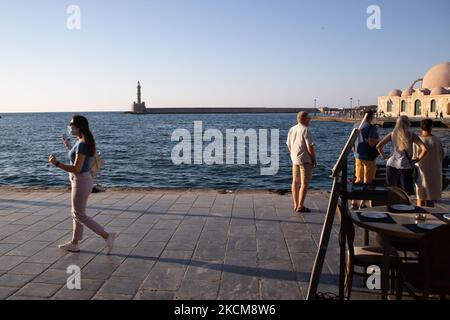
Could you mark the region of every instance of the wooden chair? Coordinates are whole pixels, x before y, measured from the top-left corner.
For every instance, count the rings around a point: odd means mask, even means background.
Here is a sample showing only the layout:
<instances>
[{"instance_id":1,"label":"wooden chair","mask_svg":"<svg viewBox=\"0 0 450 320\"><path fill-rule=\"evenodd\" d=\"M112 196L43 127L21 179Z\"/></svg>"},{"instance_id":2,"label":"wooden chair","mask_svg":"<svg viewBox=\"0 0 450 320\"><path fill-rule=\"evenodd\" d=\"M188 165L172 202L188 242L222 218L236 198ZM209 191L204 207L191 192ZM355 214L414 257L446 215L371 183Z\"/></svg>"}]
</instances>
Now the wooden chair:
<instances>
[{"instance_id":1,"label":"wooden chair","mask_svg":"<svg viewBox=\"0 0 450 320\"><path fill-rule=\"evenodd\" d=\"M413 261L417 261L417 253L419 249L417 241L411 241L403 240L401 241L394 241L392 244L397 250L403 253L402 261L404 262ZM389 189L387 201L387 207L396 204L412 205L410 198L406 192L402 189L398 187L393 186L389 186L388 189Z\"/></svg>"},{"instance_id":2,"label":"wooden chair","mask_svg":"<svg viewBox=\"0 0 450 320\"><path fill-rule=\"evenodd\" d=\"M388 190L387 204L385 205L390 206L396 204L400 204L411 205L411 202L409 197L407 193L402 189L398 187L392 186L388 186L389 192Z\"/></svg>"},{"instance_id":3,"label":"wooden chair","mask_svg":"<svg viewBox=\"0 0 450 320\"><path fill-rule=\"evenodd\" d=\"M450 224L446 224L431 231L426 235L421 243L418 263L409 263L400 265L399 272L399 276L396 283L397 291L397 299L401 299L404 287L415 299L428 299L430 295L439 295L441 299L445 299L447 295L450 295L450 237Z\"/></svg>"},{"instance_id":4,"label":"wooden chair","mask_svg":"<svg viewBox=\"0 0 450 320\"><path fill-rule=\"evenodd\" d=\"M416 299L427 299L432 295L439 295L441 299L445 299L446 295L450 295L450 249L447 247L450 242L450 224L446 224L431 231L427 234L421 243L418 263L408 263L400 265L399 272L399 276L397 279L397 299L402 299L403 289L405 289Z\"/></svg>"},{"instance_id":5,"label":"wooden chair","mask_svg":"<svg viewBox=\"0 0 450 320\"><path fill-rule=\"evenodd\" d=\"M372 181L372 185L377 186L385 186L386 182L386 166L383 164L377 164L376 174L373 180Z\"/></svg>"},{"instance_id":6,"label":"wooden chair","mask_svg":"<svg viewBox=\"0 0 450 320\"><path fill-rule=\"evenodd\" d=\"M372 202L372 206L376 205L377 206L383 205L390 206L396 204L400 204L411 205L411 203L410 199L408 195L403 189L393 186L389 186L388 189L388 194L386 200L378 201L376 203ZM367 245L369 244L369 235L367 230L365 230L365 240L364 244ZM402 251L404 251L410 248L409 245L407 248ZM380 238L376 241L379 242Z\"/></svg>"},{"instance_id":7,"label":"wooden chair","mask_svg":"<svg viewBox=\"0 0 450 320\"><path fill-rule=\"evenodd\" d=\"M377 206L387 205L388 206L395 204L400 204L411 205L411 201L409 197L406 192L402 189L398 187L392 186L387 186L388 190L388 195L386 199L384 200L374 200L370 202L372 207Z\"/></svg>"},{"instance_id":8,"label":"wooden chair","mask_svg":"<svg viewBox=\"0 0 450 320\"><path fill-rule=\"evenodd\" d=\"M354 246L355 234L355 229L350 217L347 217L347 224L344 232L346 233L347 243L348 248L347 253L345 287L345 298L350 300L351 290L352 290L353 276L356 275L366 278L368 276L365 272L367 268L372 265L382 265L383 252L383 248L378 246L370 246L356 247ZM400 260L396 250L393 248L390 256L391 260L391 273L394 277L397 274L397 270ZM337 212L340 222L342 222L343 214L341 205L338 205ZM363 272L359 272L355 271L355 267L359 267L363 268ZM395 284L394 278L392 278L392 289Z\"/></svg>"}]
</instances>

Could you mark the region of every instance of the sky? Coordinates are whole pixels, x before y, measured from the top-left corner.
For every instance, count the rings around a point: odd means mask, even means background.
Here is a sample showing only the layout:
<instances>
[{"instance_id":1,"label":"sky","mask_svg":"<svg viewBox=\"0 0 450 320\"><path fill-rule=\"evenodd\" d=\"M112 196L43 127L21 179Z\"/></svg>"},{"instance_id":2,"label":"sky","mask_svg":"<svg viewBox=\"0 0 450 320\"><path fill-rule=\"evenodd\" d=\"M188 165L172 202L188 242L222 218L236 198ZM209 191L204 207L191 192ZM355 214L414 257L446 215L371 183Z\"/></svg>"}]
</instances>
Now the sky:
<instances>
[{"instance_id":1,"label":"sky","mask_svg":"<svg viewBox=\"0 0 450 320\"><path fill-rule=\"evenodd\" d=\"M349 106L351 97L362 105L377 104L377 97L395 88L403 89L434 65L450 59L450 0L417 1L413 0L318 0L312 1L290 0L94 0L13 0L0 0L0 112L26 112L127 111L136 97L136 82L140 80L147 107L228 106L313 107L315 98L318 106L338 107ZM381 11L381 30L367 29L367 7L377 4ZM72 16L66 12L70 4L80 7L80 29L67 29L67 20Z\"/></svg>"}]
</instances>

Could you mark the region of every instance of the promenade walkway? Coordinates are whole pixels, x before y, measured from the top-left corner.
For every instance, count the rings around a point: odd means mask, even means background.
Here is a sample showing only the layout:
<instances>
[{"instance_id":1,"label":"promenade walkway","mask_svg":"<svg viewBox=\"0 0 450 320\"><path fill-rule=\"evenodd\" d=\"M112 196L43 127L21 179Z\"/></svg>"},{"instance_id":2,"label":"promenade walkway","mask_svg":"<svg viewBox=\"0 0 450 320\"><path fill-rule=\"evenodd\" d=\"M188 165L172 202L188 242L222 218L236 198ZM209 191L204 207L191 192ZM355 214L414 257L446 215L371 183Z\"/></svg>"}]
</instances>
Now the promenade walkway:
<instances>
[{"instance_id":1,"label":"promenade walkway","mask_svg":"<svg viewBox=\"0 0 450 320\"><path fill-rule=\"evenodd\" d=\"M160 190L150 191L128 190L111 190L91 195L88 211L99 222L118 234L115 248L110 256L105 254L104 241L87 230L79 253L64 253L56 245L69 240L72 226L70 215L70 193L66 190L17 190L0 187L0 299L304 299L307 292L308 282L322 227L329 193L317 191L310 192L306 205L314 210L310 213L298 215L292 212L290 194L280 195L263 191L243 191L223 194L213 190ZM338 232L336 224L332 235L319 291L337 292L338 252ZM81 290L70 290L65 286L68 275L65 271L70 264L81 267ZM353 299L378 299L379 295L360 286L353 293ZM450 199L448 191L445 198Z\"/></svg>"}]
</instances>

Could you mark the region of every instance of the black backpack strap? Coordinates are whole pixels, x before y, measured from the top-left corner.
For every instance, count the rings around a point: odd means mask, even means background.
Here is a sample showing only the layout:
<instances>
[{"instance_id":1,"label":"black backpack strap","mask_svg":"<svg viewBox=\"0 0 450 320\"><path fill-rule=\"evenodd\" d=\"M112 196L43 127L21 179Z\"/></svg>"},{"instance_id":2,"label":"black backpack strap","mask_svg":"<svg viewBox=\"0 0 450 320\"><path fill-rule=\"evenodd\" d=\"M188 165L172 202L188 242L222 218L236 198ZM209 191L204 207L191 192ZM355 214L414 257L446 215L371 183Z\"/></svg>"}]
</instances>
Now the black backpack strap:
<instances>
[{"instance_id":1,"label":"black backpack strap","mask_svg":"<svg viewBox=\"0 0 450 320\"><path fill-rule=\"evenodd\" d=\"M412 168L414 168L414 164L410 156L406 150L403 151L406 157Z\"/></svg>"}]
</instances>

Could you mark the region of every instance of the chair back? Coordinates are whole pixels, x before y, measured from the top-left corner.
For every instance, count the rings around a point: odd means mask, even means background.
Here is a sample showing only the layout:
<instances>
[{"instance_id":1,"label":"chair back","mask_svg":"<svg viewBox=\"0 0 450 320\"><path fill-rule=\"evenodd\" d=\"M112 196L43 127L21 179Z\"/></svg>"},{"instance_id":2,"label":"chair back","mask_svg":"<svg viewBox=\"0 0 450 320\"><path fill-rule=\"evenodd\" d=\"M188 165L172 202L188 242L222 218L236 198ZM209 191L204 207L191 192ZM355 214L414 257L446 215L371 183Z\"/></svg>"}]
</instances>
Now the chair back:
<instances>
[{"instance_id":1,"label":"chair back","mask_svg":"<svg viewBox=\"0 0 450 320\"><path fill-rule=\"evenodd\" d=\"M383 205L390 206L396 204L400 204L411 205L411 201L409 197L406 192L402 189L398 187L394 186L387 186L388 192L387 196L385 199L379 200L372 200L371 202L371 206L385 206Z\"/></svg>"},{"instance_id":2,"label":"chair back","mask_svg":"<svg viewBox=\"0 0 450 320\"><path fill-rule=\"evenodd\" d=\"M421 246L420 262L423 266L424 278L424 294L443 294L450 295L450 224L447 224L434 229L427 234L425 236Z\"/></svg>"},{"instance_id":3,"label":"chair back","mask_svg":"<svg viewBox=\"0 0 450 320\"><path fill-rule=\"evenodd\" d=\"M411 202L409 197L407 193L402 189L398 187L393 186L389 186L388 189L388 193L387 206L392 206L390 205L398 204L411 205Z\"/></svg>"},{"instance_id":4,"label":"chair back","mask_svg":"<svg viewBox=\"0 0 450 320\"><path fill-rule=\"evenodd\" d=\"M348 249L349 251L349 257L352 261L353 260L354 256L354 247L355 233L355 229L352 221L350 216L347 213L346 226L344 230L346 236ZM342 205L338 204L336 212L338 216L340 223L342 223L343 219L343 212Z\"/></svg>"}]
</instances>

